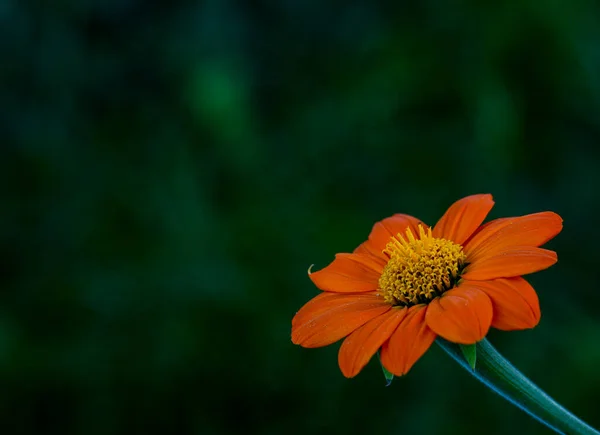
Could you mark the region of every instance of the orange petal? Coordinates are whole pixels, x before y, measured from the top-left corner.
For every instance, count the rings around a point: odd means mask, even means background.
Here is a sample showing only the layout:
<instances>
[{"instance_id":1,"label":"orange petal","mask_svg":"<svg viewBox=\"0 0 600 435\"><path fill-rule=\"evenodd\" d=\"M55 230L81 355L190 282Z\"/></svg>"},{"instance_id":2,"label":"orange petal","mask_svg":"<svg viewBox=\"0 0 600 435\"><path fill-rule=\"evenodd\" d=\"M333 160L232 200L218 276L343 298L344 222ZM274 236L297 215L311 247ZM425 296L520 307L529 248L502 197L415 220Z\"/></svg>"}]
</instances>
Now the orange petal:
<instances>
[{"instance_id":1,"label":"orange petal","mask_svg":"<svg viewBox=\"0 0 600 435\"><path fill-rule=\"evenodd\" d=\"M467 344L472 344L484 338L488 331L493 317L493 311L491 302L488 296L476 286L462 283L460 286L446 292L440 297L433 300L427 307L426 318L427 325L437 334L454 343Z\"/></svg>"},{"instance_id":2,"label":"orange petal","mask_svg":"<svg viewBox=\"0 0 600 435\"><path fill-rule=\"evenodd\" d=\"M461 278L476 281L489 280L499 278L506 278L533 273L548 268L557 262L557 256L555 252L539 248L527 246L511 246L498 251L494 251L494 255L490 257L485 257L474 261L465 268Z\"/></svg>"},{"instance_id":3,"label":"orange petal","mask_svg":"<svg viewBox=\"0 0 600 435\"><path fill-rule=\"evenodd\" d=\"M292 319L292 343L307 347L320 347L328 345L346 336L372 319L390 310L391 306L373 293L367 294L339 294L326 292L317 296L304 305Z\"/></svg>"},{"instance_id":4,"label":"orange petal","mask_svg":"<svg viewBox=\"0 0 600 435\"><path fill-rule=\"evenodd\" d=\"M368 322L347 337L340 348L338 356L338 362L343 375L349 378L356 376L368 362L385 341L387 341L406 314L407 308L397 309L392 309L385 314L379 316Z\"/></svg>"},{"instance_id":5,"label":"orange petal","mask_svg":"<svg viewBox=\"0 0 600 435\"><path fill-rule=\"evenodd\" d=\"M557 235L562 229L562 218L554 212L542 212L519 217L497 219L483 226L465 245L464 251L471 262L491 257L497 252L512 246L528 246L537 247L542 245Z\"/></svg>"},{"instance_id":6,"label":"orange petal","mask_svg":"<svg viewBox=\"0 0 600 435\"><path fill-rule=\"evenodd\" d=\"M381 359L382 363L387 370L397 376L401 376L407 373L414 364L429 348L436 338L436 334L428 327L425 318L427 305L416 305L408 309L407 315L402 321L390 338L381 348Z\"/></svg>"},{"instance_id":7,"label":"orange petal","mask_svg":"<svg viewBox=\"0 0 600 435\"><path fill-rule=\"evenodd\" d=\"M371 256L360 254L337 254L335 260L328 266L316 272L309 273L309 277L318 288L325 291L336 292L360 292L376 290L378 287L378 282L381 274L382 268Z\"/></svg>"},{"instance_id":8,"label":"orange petal","mask_svg":"<svg viewBox=\"0 0 600 435\"><path fill-rule=\"evenodd\" d=\"M359 254L363 255L368 256L382 269L384 268L387 263L388 259L381 251L377 253L377 252L371 250L373 246L370 246L368 240L359 245L353 252L355 254Z\"/></svg>"},{"instance_id":9,"label":"orange petal","mask_svg":"<svg viewBox=\"0 0 600 435\"><path fill-rule=\"evenodd\" d=\"M396 214L379 222L374 225L367 241L360 245L355 252L365 252L370 254L387 263L389 258L382 253L391 238L399 233L404 235L407 228L410 228L415 235L419 235L418 224L425 226L420 220L409 215L401 214Z\"/></svg>"},{"instance_id":10,"label":"orange petal","mask_svg":"<svg viewBox=\"0 0 600 435\"><path fill-rule=\"evenodd\" d=\"M494 202L490 194L479 194L469 196L457 201L451 206L437 223L433 230L433 236L437 238L442 238L453 241L458 244L463 244L477 229L481 224L493 206Z\"/></svg>"},{"instance_id":11,"label":"orange petal","mask_svg":"<svg viewBox=\"0 0 600 435\"><path fill-rule=\"evenodd\" d=\"M493 310L493 317L491 326L501 330L521 330L535 327L538 323L541 315L538 298L536 293L532 286L524 279L520 277L500 279L490 281L476 282L470 283L466 280L464 284L470 284L475 285L481 290L486 293L492 302Z\"/></svg>"}]
</instances>

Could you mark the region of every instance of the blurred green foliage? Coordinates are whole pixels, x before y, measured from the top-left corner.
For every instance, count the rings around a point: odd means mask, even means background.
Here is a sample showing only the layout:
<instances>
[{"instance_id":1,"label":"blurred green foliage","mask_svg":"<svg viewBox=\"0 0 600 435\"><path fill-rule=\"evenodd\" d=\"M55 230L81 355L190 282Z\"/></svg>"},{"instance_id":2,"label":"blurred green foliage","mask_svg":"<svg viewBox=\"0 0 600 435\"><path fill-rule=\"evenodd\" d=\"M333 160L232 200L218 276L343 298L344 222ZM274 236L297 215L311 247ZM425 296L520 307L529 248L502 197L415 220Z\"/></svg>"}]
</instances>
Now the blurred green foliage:
<instances>
[{"instance_id":1,"label":"blurred green foliage","mask_svg":"<svg viewBox=\"0 0 600 435\"><path fill-rule=\"evenodd\" d=\"M470 193L491 192L497 201L492 218L553 209L565 218L565 230L549 247L558 250L560 261L554 268L530 278L540 295L544 319L534 331L489 334L496 347L554 398L596 427L600 427L600 364L597 263L600 234L594 229L600 209L600 32L598 3L587 0L488 4L474 1L431 2L206 1L142 2L137 0L29 2L3 0L0 4L0 189L3 201L0 216L0 426L1 434L154 434L431 433L541 434L549 431L478 384L435 346L407 375L386 388L376 357L355 380L345 380L337 367L337 345L312 351L290 343L290 320L299 307L318 292L306 277L307 266L325 267L336 252L350 251L366 238L373 222L396 212L410 213L433 224L451 202Z\"/></svg>"}]
</instances>

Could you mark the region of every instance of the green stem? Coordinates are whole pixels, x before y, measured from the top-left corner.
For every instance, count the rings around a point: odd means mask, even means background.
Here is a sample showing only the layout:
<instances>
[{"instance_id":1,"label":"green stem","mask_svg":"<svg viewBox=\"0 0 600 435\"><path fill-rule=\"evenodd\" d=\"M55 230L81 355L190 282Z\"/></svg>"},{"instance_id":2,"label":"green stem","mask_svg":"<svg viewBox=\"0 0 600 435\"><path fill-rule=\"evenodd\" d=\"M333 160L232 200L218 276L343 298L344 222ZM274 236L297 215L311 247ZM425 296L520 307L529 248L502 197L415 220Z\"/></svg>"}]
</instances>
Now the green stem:
<instances>
[{"instance_id":1,"label":"green stem","mask_svg":"<svg viewBox=\"0 0 600 435\"><path fill-rule=\"evenodd\" d=\"M477 343L477 364L475 369L471 369L458 345L439 338L436 342L454 359L464 368L476 378L498 394L556 432L563 434L600 435L600 433L575 416L555 401L520 372L511 364L485 339Z\"/></svg>"}]
</instances>

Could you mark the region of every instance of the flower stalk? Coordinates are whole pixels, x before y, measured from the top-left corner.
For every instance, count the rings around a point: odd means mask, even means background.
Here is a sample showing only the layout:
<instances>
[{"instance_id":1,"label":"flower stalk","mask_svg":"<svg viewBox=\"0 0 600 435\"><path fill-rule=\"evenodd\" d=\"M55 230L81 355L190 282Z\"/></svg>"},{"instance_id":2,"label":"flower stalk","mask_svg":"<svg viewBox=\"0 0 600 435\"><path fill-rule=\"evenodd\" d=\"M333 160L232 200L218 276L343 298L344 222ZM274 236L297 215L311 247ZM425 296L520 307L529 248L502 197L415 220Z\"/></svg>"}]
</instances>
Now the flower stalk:
<instances>
[{"instance_id":1,"label":"flower stalk","mask_svg":"<svg viewBox=\"0 0 600 435\"><path fill-rule=\"evenodd\" d=\"M441 348L445 351L464 368L476 378L492 390L542 423L559 434L590 435L600 435L598 431L594 429L560 405L538 387L506 360L485 338L476 344L477 363L474 369L467 361L460 345L454 344L439 337L436 341Z\"/></svg>"}]
</instances>

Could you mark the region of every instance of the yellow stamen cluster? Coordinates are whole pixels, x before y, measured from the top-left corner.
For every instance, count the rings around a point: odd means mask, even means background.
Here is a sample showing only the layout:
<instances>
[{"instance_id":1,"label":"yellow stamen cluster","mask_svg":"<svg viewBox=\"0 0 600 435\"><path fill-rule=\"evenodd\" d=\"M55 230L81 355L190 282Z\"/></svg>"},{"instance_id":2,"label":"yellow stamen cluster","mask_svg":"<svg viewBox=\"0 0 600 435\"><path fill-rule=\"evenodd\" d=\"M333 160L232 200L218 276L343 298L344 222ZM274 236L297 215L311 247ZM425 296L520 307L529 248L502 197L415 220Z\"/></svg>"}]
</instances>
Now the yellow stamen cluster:
<instances>
[{"instance_id":1,"label":"yellow stamen cluster","mask_svg":"<svg viewBox=\"0 0 600 435\"><path fill-rule=\"evenodd\" d=\"M399 234L392 238L383 251L389 258L379 280L379 288L386 302L394 305L407 306L423 303L427 303L454 286L465 263L466 258L461 246L449 240L433 237L431 227L426 230L419 224L419 239L415 238L410 228L406 229L406 238Z\"/></svg>"}]
</instances>

